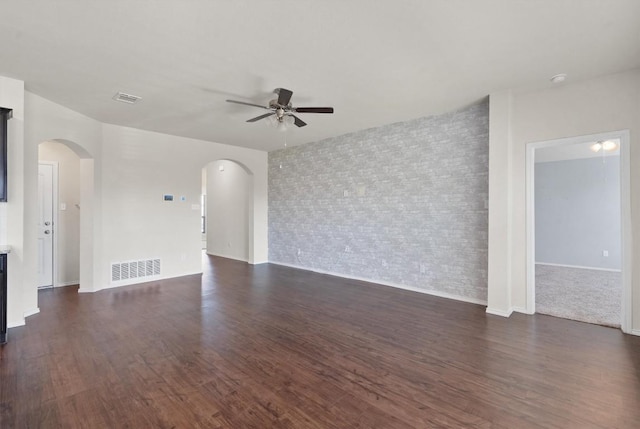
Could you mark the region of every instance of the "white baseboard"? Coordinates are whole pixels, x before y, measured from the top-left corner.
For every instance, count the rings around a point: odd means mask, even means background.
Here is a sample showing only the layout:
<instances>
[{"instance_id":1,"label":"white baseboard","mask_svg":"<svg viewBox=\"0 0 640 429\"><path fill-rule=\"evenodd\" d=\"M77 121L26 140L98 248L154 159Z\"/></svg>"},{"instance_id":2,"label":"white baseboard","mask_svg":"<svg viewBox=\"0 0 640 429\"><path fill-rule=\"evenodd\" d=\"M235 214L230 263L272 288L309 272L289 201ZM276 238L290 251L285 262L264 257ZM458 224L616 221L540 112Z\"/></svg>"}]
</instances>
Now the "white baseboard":
<instances>
[{"instance_id":1,"label":"white baseboard","mask_svg":"<svg viewBox=\"0 0 640 429\"><path fill-rule=\"evenodd\" d=\"M186 273L178 275L172 276L155 276L141 277L137 279L131 279L127 281L123 282L113 283L107 285L99 289L95 290L96 292L100 290L109 289L125 286L154 282L162 280L166 280L183 277L195 275L202 275L202 271L198 271L196 272Z\"/></svg>"},{"instance_id":2,"label":"white baseboard","mask_svg":"<svg viewBox=\"0 0 640 429\"><path fill-rule=\"evenodd\" d=\"M256 265L268 263L270 262L267 260L260 260L252 262L248 260L243 259L223 254L215 253L211 253L203 249L207 255L219 257L248 263L252 265Z\"/></svg>"},{"instance_id":3,"label":"white baseboard","mask_svg":"<svg viewBox=\"0 0 640 429\"><path fill-rule=\"evenodd\" d=\"M116 281L110 283L98 289L94 289L93 291L97 291L99 290L131 285L136 284L156 281L164 279L161 275L153 275L149 276L137 277L136 278L124 280Z\"/></svg>"},{"instance_id":4,"label":"white baseboard","mask_svg":"<svg viewBox=\"0 0 640 429\"><path fill-rule=\"evenodd\" d=\"M23 313L23 318L20 320L8 321L7 324L7 328L12 328L26 325L26 318L33 315L38 314L40 311L38 307L36 307L36 308L28 310Z\"/></svg>"},{"instance_id":5,"label":"white baseboard","mask_svg":"<svg viewBox=\"0 0 640 429\"><path fill-rule=\"evenodd\" d=\"M486 312L486 313L490 314L507 318L512 314L513 310L513 308L510 309L505 311L505 310L498 309L492 308L487 307Z\"/></svg>"},{"instance_id":6,"label":"white baseboard","mask_svg":"<svg viewBox=\"0 0 640 429\"><path fill-rule=\"evenodd\" d=\"M202 270L197 272L187 273L174 276L154 276L142 277L135 279L131 279L123 282L111 283L105 286L93 289L85 288L81 287L78 289L78 293L92 293L97 292L103 290L116 288L126 286L148 283L163 280L167 280L182 277L197 275L202 275Z\"/></svg>"},{"instance_id":7,"label":"white baseboard","mask_svg":"<svg viewBox=\"0 0 640 429\"><path fill-rule=\"evenodd\" d=\"M621 269L612 269L596 267L583 266L571 265L551 263L539 262L535 262L535 265L553 266L558 267L570 268L581 269L596 270L600 271L617 272L621 272Z\"/></svg>"},{"instance_id":8,"label":"white baseboard","mask_svg":"<svg viewBox=\"0 0 640 429\"><path fill-rule=\"evenodd\" d=\"M29 311L24 312L24 318L26 318L33 315L38 314L40 311L38 307L36 307L36 308L28 310Z\"/></svg>"},{"instance_id":9,"label":"white baseboard","mask_svg":"<svg viewBox=\"0 0 640 429\"><path fill-rule=\"evenodd\" d=\"M206 254L212 256L220 257L224 258L231 259L243 262L249 262L245 259L243 259L228 255L215 253L212 253L208 251L206 251Z\"/></svg>"},{"instance_id":10,"label":"white baseboard","mask_svg":"<svg viewBox=\"0 0 640 429\"><path fill-rule=\"evenodd\" d=\"M517 306L513 306L515 307L512 307L513 312L517 312L519 313L531 315L535 313L533 312L531 312L526 309L527 308Z\"/></svg>"},{"instance_id":11,"label":"white baseboard","mask_svg":"<svg viewBox=\"0 0 640 429\"><path fill-rule=\"evenodd\" d=\"M474 304L486 306L487 302L483 300L461 296L439 291L426 289L405 285L368 278L346 275L339 273L305 267L281 262L269 261L269 263L276 265L285 266L291 268L314 272L338 277L348 279L378 284L381 285L425 294Z\"/></svg>"},{"instance_id":12,"label":"white baseboard","mask_svg":"<svg viewBox=\"0 0 640 429\"><path fill-rule=\"evenodd\" d=\"M640 336L640 329L632 329L630 332L631 335Z\"/></svg>"},{"instance_id":13,"label":"white baseboard","mask_svg":"<svg viewBox=\"0 0 640 429\"><path fill-rule=\"evenodd\" d=\"M16 327L23 326L26 324L24 317L21 321L8 321L7 324L7 328L12 328Z\"/></svg>"},{"instance_id":14,"label":"white baseboard","mask_svg":"<svg viewBox=\"0 0 640 429\"><path fill-rule=\"evenodd\" d=\"M55 287L65 287L70 286L79 285L79 280L75 280L75 281L64 282L60 282L55 285Z\"/></svg>"}]
</instances>

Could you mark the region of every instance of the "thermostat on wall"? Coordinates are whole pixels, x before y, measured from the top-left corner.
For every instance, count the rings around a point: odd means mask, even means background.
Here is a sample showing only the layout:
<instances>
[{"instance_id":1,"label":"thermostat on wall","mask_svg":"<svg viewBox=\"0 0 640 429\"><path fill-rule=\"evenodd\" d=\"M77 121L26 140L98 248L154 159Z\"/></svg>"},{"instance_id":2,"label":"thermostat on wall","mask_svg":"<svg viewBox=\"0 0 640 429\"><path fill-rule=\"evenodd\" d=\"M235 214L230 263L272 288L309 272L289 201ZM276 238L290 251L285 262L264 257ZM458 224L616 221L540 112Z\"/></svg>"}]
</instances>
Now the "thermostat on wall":
<instances>
[{"instance_id":1,"label":"thermostat on wall","mask_svg":"<svg viewBox=\"0 0 640 429\"><path fill-rule=\"evenodd\" d=\"M174 198L173 195L168 194L164 194L163 196L163 200L166 201L173 201Z\"/></svg>"}]
</instances>

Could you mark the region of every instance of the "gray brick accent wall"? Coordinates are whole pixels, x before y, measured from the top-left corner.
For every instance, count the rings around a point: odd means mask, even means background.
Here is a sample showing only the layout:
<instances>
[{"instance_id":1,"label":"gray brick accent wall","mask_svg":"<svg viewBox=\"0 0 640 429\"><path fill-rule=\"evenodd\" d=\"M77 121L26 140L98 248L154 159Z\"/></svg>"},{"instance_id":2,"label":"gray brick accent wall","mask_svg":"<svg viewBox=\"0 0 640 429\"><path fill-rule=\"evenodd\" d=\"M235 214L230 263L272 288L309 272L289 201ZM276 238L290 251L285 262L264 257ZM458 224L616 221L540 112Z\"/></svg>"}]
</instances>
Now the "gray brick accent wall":
<instances>
[{"instance_id":1,"label":"gray brick accent wall","mask_svg":"<svg viewBox=\"0 0 640 429\"><path fill-rule=\"evenodd\" d=\"M305 145L269 152L269 261L411 288L478 301L487 301L487 287L489 104L485 101L457 111L365 130Z\"/></svg>"}]
</instances>

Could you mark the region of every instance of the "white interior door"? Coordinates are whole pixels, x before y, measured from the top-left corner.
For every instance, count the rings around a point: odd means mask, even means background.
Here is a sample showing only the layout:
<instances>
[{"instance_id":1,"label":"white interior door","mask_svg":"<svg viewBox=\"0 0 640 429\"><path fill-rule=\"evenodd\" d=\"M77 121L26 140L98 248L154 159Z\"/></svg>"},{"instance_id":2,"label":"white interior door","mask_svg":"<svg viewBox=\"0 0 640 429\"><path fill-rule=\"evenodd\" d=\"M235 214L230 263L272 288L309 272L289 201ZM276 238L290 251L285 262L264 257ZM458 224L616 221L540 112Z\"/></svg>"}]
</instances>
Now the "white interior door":
<instances>
[{"instance_id":1,"label":"white interior door","mask_svg":"<svg viewBox=\"0 0 640 429\"><path fill-rule=\"evenodd\" d=\"M54 206L53 196L54 188L54 165L41 163L39 164L38 185L38 201L39 207L38 214L38 287L53 287L53 246L54 226L53 222Z\"/></svg>"}]
</instances>

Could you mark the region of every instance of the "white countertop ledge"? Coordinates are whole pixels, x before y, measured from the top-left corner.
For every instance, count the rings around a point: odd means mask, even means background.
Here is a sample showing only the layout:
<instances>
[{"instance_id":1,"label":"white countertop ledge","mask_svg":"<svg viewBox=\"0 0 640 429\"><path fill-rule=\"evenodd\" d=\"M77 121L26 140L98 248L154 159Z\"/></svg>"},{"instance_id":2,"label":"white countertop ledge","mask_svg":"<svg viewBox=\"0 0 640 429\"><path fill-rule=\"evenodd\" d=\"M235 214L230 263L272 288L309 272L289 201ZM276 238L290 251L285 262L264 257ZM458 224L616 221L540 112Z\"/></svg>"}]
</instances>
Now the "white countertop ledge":
<instances>
[{"instance_id":1,"label":"white countertop ledge","mask_svg":"<svg viewBox=\"0 0 640 429\"><path fill-rule=\"evenodd\" d=\"M0 254L7 254L11 252L11 246L7 245L0 245Z\"/></svg>"}]
</instances>

